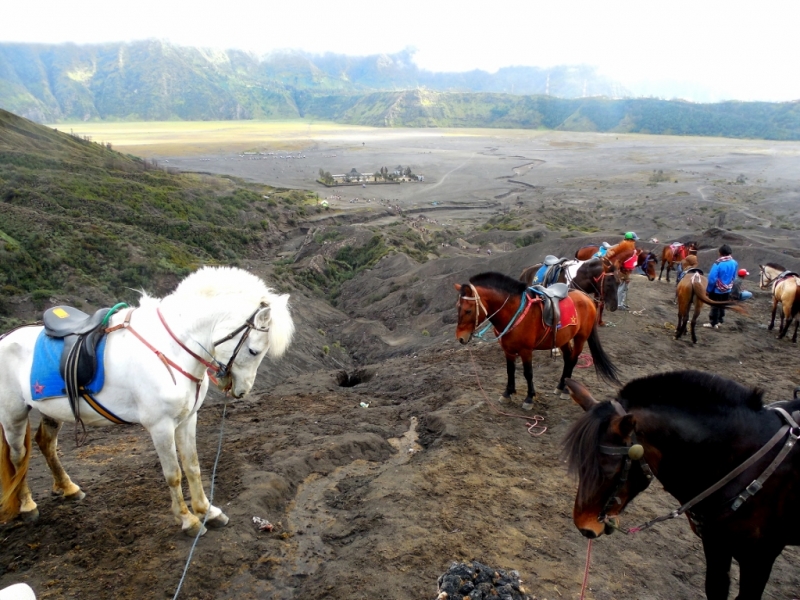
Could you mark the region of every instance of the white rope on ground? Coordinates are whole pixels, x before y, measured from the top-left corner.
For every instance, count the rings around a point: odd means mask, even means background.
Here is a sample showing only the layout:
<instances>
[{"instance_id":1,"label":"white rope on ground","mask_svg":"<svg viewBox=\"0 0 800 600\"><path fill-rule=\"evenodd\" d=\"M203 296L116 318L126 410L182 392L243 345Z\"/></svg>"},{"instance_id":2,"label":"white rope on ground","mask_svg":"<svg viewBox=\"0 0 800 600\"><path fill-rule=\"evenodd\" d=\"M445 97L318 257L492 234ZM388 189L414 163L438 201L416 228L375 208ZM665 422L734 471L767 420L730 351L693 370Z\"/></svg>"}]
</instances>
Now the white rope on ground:
<instances>
[{"instance_id":1,"label":"white rope on ground","mask_svg":"<svg viewBox=\"0 0 800 600\"><path fill-rule=\"evenodd\" d=\"M206 513L200 529L195 537L191 548L180 580L172 600L176 600L182 587L198 541L205 527L211 505L213 504L215 479L218 464L221 453L225 419L227 408L227 402L225 402L221 421L218 446L217 452L211 476L211 483L209 497L209 509Z\"/></svg>"}]
</instances>

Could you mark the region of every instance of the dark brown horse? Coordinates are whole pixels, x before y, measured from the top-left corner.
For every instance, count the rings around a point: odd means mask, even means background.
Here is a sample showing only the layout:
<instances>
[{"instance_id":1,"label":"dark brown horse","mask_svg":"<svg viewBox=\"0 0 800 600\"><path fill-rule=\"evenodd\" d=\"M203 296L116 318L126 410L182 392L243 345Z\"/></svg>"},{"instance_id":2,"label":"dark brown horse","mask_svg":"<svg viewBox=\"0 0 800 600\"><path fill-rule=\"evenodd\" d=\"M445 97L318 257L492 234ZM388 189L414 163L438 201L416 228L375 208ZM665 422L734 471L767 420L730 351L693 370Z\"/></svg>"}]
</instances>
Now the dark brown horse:
<instances>
[{"instance_id":1,"label":"dark brown horse","mask_svg":"<svg viewBox=\"0 0 800 600\"><path fill-rule=\"evenodd\" d=\"M678 323L676 327L675 340L679 339L686 331L690 307L694 304L694 311L691 321L690 331L692 342L697 343L695 331L696 322L702 309L702 304L705 303L711 306L725 306L736 312L745 312L735 301L728 302L711 300L708 296L706 290L708 281L699 269L693 269L686 272L676 288L676 298L678 306Z\"/></svg>"},{"instance_id":2,"label":"dark brown horse","mask_svg":"<svg viewBox=\"0 0 800 600\"><path fill-rule=\"evenodd\" d=\"M674 251L671 244L666 246L662 249L661 263L661 267L658 279L661 281L665 266L667 270L666 279L668 283L670 280L670 271L675 268L675 263L679 263L688 256L697 254L697 242L687 242L689 243L683 244Z\"/></svg>"},{"instance_id":3,"label":"dark brown horse","mask_svg":"<svg viewBox=\"0 0 800 600\"><path fill-rule=\"evenodd\" d=\"M796 517L800 499L800 451L788 452L799 435L800 400L763 406L763 392L706 372L682 371L654 375L629 382L611 402L597 402L583 385L569 379L566 384L572 397L587 413L572 425L565 438L564 451L571 472L580 478L573 510L573 522L582 534L591 539L619 528L618 518L629 503L650 484L654 476L682 506L669 514L627 531L632 533L685 513L694 532L701 538L706 561L705 593L708 600L724 600L728 598L732 557L740 566L739 600L760 600L776 559L786 545L800 545L800 520ZM635 572L636 564L618 566ZM689 549L674 548L677 554Z\"/></svg>"},{"instance_id":4,"label":"dark brown horse","mask_svg":"<svg viewBox=\"0 0 800 600\"><path fill-rule=\"evenodd\" d=\"M596 300L598 325L603 326L603 313L605 308L612 312L616 311L618 306L618 299L617 292L619 281L617 268L612 265L610 271L606 271L602 262L598 257L584 262L572 261L565 264L559 275L558 281L567 284L570 288L582 291L593 296ZM523 270L519 279L530 286L542 265L538 264Z\"/></svg>"},{"instance_id":5,"label":"dark brown horse","mask_svg":"<svg viewBox=\"0 0 800 600\"><path fill-rule=\"evenodd\" d=\"M545 324L543 318L543 302L539 297L529 298L526 283L496 272L486 272L471 277L468 283L454 285L458 292L456 337L463 344L467 343L486 320L493 327L506 357L508 381L503 396L507 398L516 393L515 382L515 362L517 357L521 358L527 386L527 394L522 406L526 410L532 409L535 392L533 382L532 355L534 350L561 349L564 365L557 390L562 396L566 395L564 380L570 376L587 341L598 376L612 382L618 382L616 369L603 350L597 332L595 303L584 292L570 290L568 297L574 305L574 319L554 332L551 326ZM567 309L562 303L562 313Z\"/></svg>"},{"instance_id":6,"label":"dark brown horse","mask_svg":"<svg viewBox=\"0 0 800 600\"><path fill-rule=\"evenodd\" d=\"M637 259L637 267L641 268L641 269L649 281L654 281L656 277L656 269L658 262L658 258L652 251L640 250Z\"/></svg>"}]
</instances>

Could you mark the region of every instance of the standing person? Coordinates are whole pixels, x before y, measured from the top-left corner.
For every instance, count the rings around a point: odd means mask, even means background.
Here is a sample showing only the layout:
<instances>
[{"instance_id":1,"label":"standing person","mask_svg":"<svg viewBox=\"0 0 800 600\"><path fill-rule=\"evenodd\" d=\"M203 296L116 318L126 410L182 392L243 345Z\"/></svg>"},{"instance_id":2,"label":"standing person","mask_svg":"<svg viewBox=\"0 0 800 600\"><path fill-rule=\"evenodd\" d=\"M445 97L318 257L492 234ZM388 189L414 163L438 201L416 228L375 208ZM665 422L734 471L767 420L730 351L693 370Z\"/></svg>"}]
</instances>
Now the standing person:
<instances>
[{"instance_id":1,"label":"standing person","mask_svg":"<svg viewBox=\"0 0 800 600\"><path fill-rule=\"evenodd\" d=\"M636 266L638 256L638 252L634 250L634 254L628 259L619 265L619 273L620 281L617 292L618 294L618 309L625 310L629 310L627 303L627 295L630 279L630 275ZM628 232L624 234L623 241L638 241L639 238L635 232Z\"/></svg>"},{"instance_id":2,"label":"standing person","mask_svg":"<svg viewBox=\"0 0 800 600\"><path fill-rule=\"evenodd\" d=\"M734 280L737 274L738 265L731 255L732 251L728 245L724 244L719 249L720 257L716 260L709 273L707 291L709 299L717 301L726 301L730 299ZM710 322L702 326L711 328L719 329L719 325L724 322L725 306L712 306L710 312Z\"/></svg>"},{"instance_id":3,"label":"standing person","mask_svg":"<svg viewBox=\"0 0 800 600\"><path fill-rule=\"evenodd\" d=\"M753 297L753 293L749 291L742 289L744 278L750 274L747 270L742 268L738 270L736 279L734 281L731 293L731 298L736 300L743 301Z\"/></svg>"}]
</instances>

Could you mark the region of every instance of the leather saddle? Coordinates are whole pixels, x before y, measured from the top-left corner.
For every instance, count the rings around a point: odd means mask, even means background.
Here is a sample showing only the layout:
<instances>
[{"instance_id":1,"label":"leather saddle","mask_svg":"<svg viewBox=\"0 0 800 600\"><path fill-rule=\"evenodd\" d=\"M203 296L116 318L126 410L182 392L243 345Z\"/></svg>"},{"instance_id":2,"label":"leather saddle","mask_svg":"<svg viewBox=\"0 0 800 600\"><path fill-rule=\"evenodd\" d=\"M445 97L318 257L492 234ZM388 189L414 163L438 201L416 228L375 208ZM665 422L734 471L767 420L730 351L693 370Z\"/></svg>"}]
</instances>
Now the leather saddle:
<instances>
[{"instance_id":1,"label":"leather saddle","mask_svg":"<svg viewBox=\"0 0 800 600\"><path fill-rule=\"evenodd\" d=\"M553 255L548 255L544 258L543 265L547 267L542 281L542 285L547 286L554 285L559 279L561 272L564 268L566 263L573 260L567 257L562 257L560 258Z\"/></svg>"},{"instance_id":2,"label":"leather saddle","mask_svg":"<svg viewBox=\"0 0 800 600\"><path fill-rule=\"evenodd\" d=\"M534 294L543 300L543 306L542 311L544 324L553 327L554 331L556 330L560 321L560 312L559 303L568 296L569 290L568 284L560 283L556 283L548 287L540 285L531 286L528 289L529 294Z\"/></svg>"},{"instance_id":3,"label":"leather saddle","mask_svg":"<svg viewBox=\"0 0 800 600\"><path fill-rule=\"evenodd\" d=\"M58 306L48 309L43 316L45 334L51 337L65 340L59 364L59 371L67 386L68 393L71 389L77 390L92 381L97 369L97 361L96 348L105 333L103 325L110 308L99 309L94 314L89 315L75 308L66 306Z\"/></svg>"}]
</instances>

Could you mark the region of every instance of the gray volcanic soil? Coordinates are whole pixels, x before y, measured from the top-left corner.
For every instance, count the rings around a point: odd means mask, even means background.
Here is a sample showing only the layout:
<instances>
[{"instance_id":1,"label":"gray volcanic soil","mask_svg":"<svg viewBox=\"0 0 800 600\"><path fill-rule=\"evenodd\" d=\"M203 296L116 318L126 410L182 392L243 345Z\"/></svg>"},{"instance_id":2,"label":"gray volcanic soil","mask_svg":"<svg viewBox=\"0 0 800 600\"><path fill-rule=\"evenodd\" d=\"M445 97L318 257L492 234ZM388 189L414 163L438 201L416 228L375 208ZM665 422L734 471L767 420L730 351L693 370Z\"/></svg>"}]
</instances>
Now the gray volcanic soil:
<instances>
[{"instance_id":1,"label":"gray volcanic soil","mask_svg":"<svg viewBox=\"0 0 800 600\"><path fill-rule=\"evenodd\" d=\"M454 340L455 284L488 269L515 275L547 254L570 255L587 241L616 240L622 230L636 229L644 247L662 248L645 240L698 239L701 264L708 268L723 240L751 273L749 315L729 314L721 331L698 329L698 344L673 339L676 309L672 302L674 285L634 276L628 302L634 310L605 315L611 324L600 332L602 343L626 381L658 371L688 368L708 370L766 390L766 401L787 399L800 380L796 346L765 330L770 308L768 293L756 290L757 265L770 260L800 270L797 232L775 227L796 213L798 144L628 136L510 132L491 139L432 136L383 140L383 155L377 149L361 170L412 162L397 155L417 149L426 183L347 189L366 198L392 188L406 223L415 209L445 206L449 212L424 213L429 230L444 229L463 241L442 249L442 256L421 264L395 253L344 285L336 309L300 290L292 294L299 335L283 361L264 364L252 396L229 404L213 500L232 518L226 529L210 530L197 546L179 598L434 599L437 579L453 561L473 561L520 573L527 592L540 600L579 597L587 544L571 523L575 487L559 457L563 435L582 410L552 394L562 366L543 351L535 355L534 378L543 401L534 408L548 429L540 438L529 435L525 420L500 415L495 408L520 415L519 400L499 401L505 381L504 358L497 344L475 342L464 348ZM0 585L27 580L42 598L114 598L173 597L192 543L171 520L167 490L150 438L140 426L92 430L88 447L74 448L67 424L60 449L65 467L88 494L83 503L70 504L49 496L49 475L38 451L34 452L30 482L42 515L36 524L10 523L0 527L5 568ZM587 599L685 599L703 597L704 561L700 541L682 518L634 536L615 535L595 541ZM277 254L304 262L329 249L315 246L314 233L339 226L353 240L393 214L380 204L343 202L339 210L292 233ZM220 432L223 399L213 395L199 413L198 444L205 481L209 481ZM790 548L778 559L764 598L789 599L800 592L797 549ZM628 527L672 510L678 504L655 484L632 503L623 522ZM529 224L520 231L474 231L470 225L505 212ZM615 389L599 381L590 368L575 373L599 398L611 398ZM513 240L539 231L539 243L516 249ZM274 532L259 532L252 517L267 519L276 525ZM599 227L598 233L566 232L568 223ZM650 182L654 169L670 175L668 181ZM336 166L308 162L310 173ZM270 279L270 264L252 265ZM482 202L482 210L458 208ZM320 142L317 153L332 153Z\"/></svg>"}]
</instances>

